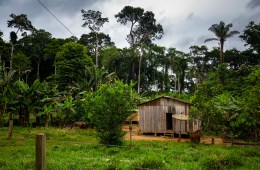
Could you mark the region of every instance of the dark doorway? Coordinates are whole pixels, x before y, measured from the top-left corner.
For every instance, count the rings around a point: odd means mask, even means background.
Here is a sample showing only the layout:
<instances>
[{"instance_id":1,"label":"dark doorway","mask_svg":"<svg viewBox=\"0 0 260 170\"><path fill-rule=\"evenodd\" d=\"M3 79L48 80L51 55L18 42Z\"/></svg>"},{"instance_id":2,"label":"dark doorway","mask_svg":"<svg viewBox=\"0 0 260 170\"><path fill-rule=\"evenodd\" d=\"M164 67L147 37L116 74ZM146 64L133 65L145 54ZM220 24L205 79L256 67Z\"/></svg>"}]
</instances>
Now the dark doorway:
<instances>
[{"instance_id":1,"label":"dark doorway","mask_svg":"<svg viewBox=\"0 0 260 170\"><path fill-rule=\"evenodd\" d=\"M172 130L173 129L173 125L172 118L173 120L172 116L172 113L166 113L166 130Z\"/></svg>"}]
</instances>

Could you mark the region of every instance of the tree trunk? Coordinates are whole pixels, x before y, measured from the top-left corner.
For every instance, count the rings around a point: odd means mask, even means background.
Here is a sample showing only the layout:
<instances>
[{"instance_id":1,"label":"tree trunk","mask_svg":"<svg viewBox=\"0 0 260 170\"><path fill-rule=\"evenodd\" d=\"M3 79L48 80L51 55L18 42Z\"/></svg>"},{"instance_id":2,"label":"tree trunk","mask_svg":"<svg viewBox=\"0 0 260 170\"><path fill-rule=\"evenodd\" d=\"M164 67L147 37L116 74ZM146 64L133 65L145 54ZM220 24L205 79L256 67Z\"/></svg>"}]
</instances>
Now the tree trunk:
<instances>
[{"instance_id":1,"label":"tree trunk","mask_svg":"<svg viewBox=\"0 0 260 170\"><path fill-rule=\"evenodd\" d=\"M45 127L48 128L49 124L49 114L46 114Z\"/></svg>"},{"instance_id":2,"label":"tree trunk","mask_svg":"<svg viewBox=\"0 0 260 170\"><path fill-rule=\"evenodd\" d=\"M178 80L177 78L178 82L178 92L180 95L180 78L179 77L181 76L177 75Z\"/></svg>"},{"instance_id":3,"label":"tree trunk","mask_svg":"<svg viewBox=\"0 0 260 170\"><path fill-rule=\"evenodd\" d=\"M139 58L139 62L138 71L138 89L137 90L139 94L140 92L140 77L141 67L143 55L143 53L142 53Z\"/></svg>"},{"instance_id":4,"label":"tree trunk","mask_svg":"<svg viewBox=\"0 0 260 170\"><path fill-rule=\"evenodd\" d=\"M11 50L10 63L10 71L12 71L12 62L13 56L14 46L11 42Z\"/></svg>"},{"instance_id":5,"label":"tree trunk","mask_svg":"<svg viewBox=\"0 0 260 170\"><path fill-rule=\"evenodd\" d=\"M175 83L175 90L177 93L177 74L176 72Z\"/></svg>"},{"instance_id":6,"label":"tree trunk","mask_svg":"<svg viewBox=\"0 0 260 170\"><path fill-rule=\"evenodd\" d=\"M162 67L163 72L163 76L162 85L161 91L165 91L165 67L163 66L162 65L163 69Z\"/></svg>"},{"instance_id":7,"label":"tree trunk","mask_svg":"<svg viewBox=\"0 0 260 170\"><path fill-rule=\"evenodd\" d=\"M40 79L40 62L42 61L38 60L37 63L37 79L41 80Z\"/></svg>"},{"instance_id":8,"label":"tree trunk","mask_svg":"<svg viewBox=\"0 0 260 170\"><path fill-rule=\"evenodd\" d=\"M25 126L28 127L29 127L30 114L28 108L26 108L24 119L25 121Z\"/></svg>"},{"instance_id":9,"label":"tree trunk","mask_svg":"<svg viewBox=\"0 0 260 170\"><path fill-rule=\"evenodd\" d=\"M99 65L98 56L98 39L97 32L95 32L96 40L95 52L96 64L97 69Z\"/></svg>"},{"instance_id":10,"label":"tree trunk","mask_svg":"<svg viewBox=\"0 0 260 170\"><path fill-rule=\"evenodd\" d=\"M220 42L220 60L221 64L224 63L224 54L223 49L224 51L223 47L224 49L224 42L222 39Z\"/></svg>"},{"instance_id":11,"label":"tree trunk","mask_svg":"<svg viewBox=\"0 0 260 170\"><path fill-rule=\"evenodd\" d=\"M164 68L164 82L163 80L164 87L163 87L165 92L169 92L170 91L169 86L169 80L168 69L168 65L166 64Z\"/></svg>"},{"instance_id":12,"label":"tree trunk","mask_svg":"<svg viewBox=\"0 0 260 170\"><path fill-rule=\"evenodd\" d=\"M135 82L136 81L136 77L135 68L135 63L133 61L132 67L132 71L131 69L132 73L132 78Z\"/></svg>"}]
</instances>

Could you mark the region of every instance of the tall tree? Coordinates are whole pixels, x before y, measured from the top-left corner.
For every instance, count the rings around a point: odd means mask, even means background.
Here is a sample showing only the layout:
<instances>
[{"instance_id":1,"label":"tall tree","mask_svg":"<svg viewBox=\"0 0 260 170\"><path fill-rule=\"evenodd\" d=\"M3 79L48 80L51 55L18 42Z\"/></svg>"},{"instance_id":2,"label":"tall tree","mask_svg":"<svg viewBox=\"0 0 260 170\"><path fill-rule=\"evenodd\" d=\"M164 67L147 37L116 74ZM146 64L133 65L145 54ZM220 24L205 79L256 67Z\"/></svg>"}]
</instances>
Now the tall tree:
<instances>
[{"instance_id":1,"label":"tall tree","mask_svg":"<svg viewBox=\"0 0 260 170\"><path fill-rule=\"evenodd\" d=\"M149 40L159 39L162 37L163 33L163 29L161 25L156 23L153 12L149 11L145 12L143 8L137 7L136 8L129 6L125 6L119 13L114 16L117 18L117 22L118 22L124 25L130 23L130 31L128 35L127 36L127 41L131 44L129 45L133 46L140 43L143 42L149 43L151 41Z\"/></svg>"},{"instance_id":2,"label":"tall tree","mask_svg":"<svg viewBox=\"0 0 260 170\"><path fill-rule=\"evenodd\" d=\"M17 38L18 38L16 33L13 31L11 32L10 33L10 43L11 47L10 60L9 59L10 65L10 69L12 72L12 63L14 51L14 48L17 44L18 46L17 42Z\"/></svg>"},{"instance_id":3,"label":"tall tree","mask_svg":"<svg viewBox=\"0 0 260 170\"><path fill-rule=\"evenodd\" d=\"M182 93L184 91L185 87L185 79L186 71L188 67L188 59L187 54L184 53L184 52L176 50L175 48L171 48L169 49L168 50L168 54L171 61L170 62L171 68L172 70L175 74L175 91L178 91L178 93Z\"/></svg>"},{"instance_id":4,"label":"tall tree","mask_svg":"<svg viewBox=\"0 0 260 170\"><path fill-rule=\"evenodd\" d=\"M137 43L136 42L134 35L134 31L139 23L144 12L144 9L143 9L139 7L134 8L134 7L129 6L125 6L119 13L114 16L117 18L117 22L121 23L121 24L125 25L130 22L130 31L128 35L127 36L127 40L130 44L132 46Z\"/></svg>"},{"instance_id":5,"label":"tall tree","mask_svg":"<svg viewBox=\"0 0 260 170\"><path fill-rule=\"evenodd\" d=\"M110 46L110 47L103 50L102 51L100 55L102 59L102 66L103 66L110 72L115 72L115 73L117 72L119 67L120 57L122 56L119 49L114 46Z\"/></svg>"},{"instance_id":6,"label":"tall tree","mask_svg":"<svg viewBox=\"0 0 260 170\"><path fill-rule=\"evenodd\" d=\"M35 29L32 33L32 34L21 39L20 42L23 46L25 50L26 49L28 50L24 52L32 58L33 63L36 63L36 68L35 70L37 71L36 74L37 79L40 79L40 69L41 63L44 58L44 51L45 49L51 41L52 36L51 33L48 32L42 29L38 30Z\"/></svg>"},{"instance_id":7,"label":"tall tree","mask_svg":"<svg viewBox=\"0 0 260 170\"><path fill-rule=\"evenodd\" d=\"M260 23L257 24L252 21L246 26L246 28L243 32L243 34L239 37L241 38L246 42L246 46L248 46L249 45L251 49L255 51L260 55ZM259 64L260 62L260 56L258 56Z\"/></svg>"},{"instance_id":8,"label":"tall tree","mask_svg":"<svg viewBox=\"0 0 260 170\"><path fill-rule=\"evenodd\" d=\"M250 45L251 47L252 48L258 52L259 55L260 53L260 23L257 24L252 21L246 26L246 28L243 32L243 34L239 37L242 38L246 43L246 45Z\"/></svg>"},{"instance_id":9,"label":"tall tree","mask_svg":"<svg viewBox=\"0 0 260 170\"><path fill-rule=\"evenodd\" d=\"M52 38L50 42L46 47L44 50L44 57L43 57L46 62L47 60L49 64L50 62L51 68L51 70L49 66L44 72L48 75L46 76L51 76L48 78L54 78L55 80L56 72L56 55L61 49L62 45L66 44L65 43L65 40L63 39Z\"/></svg>"},{"instance_id":10,"label":"tall tree","mask_svg":"<svg viewBox=\"0 0 260 170\"><path fill-rule=\"evenodd\" d=\"M44 57L44 49L47 47L51 40L52 35L44 30L40 29L41 30L37 30L33 31L32 36L31 34L33 49L33 58L35 58L37 63L37 79L40 79L40 67L42 60Z\"/></svg>"},{"instance_id":11,"label":"tall tree","mask_svg":"<svg viewBox=\"0 0 260 170\"><path fill-rule=\"evenodd\" d=\"M99 65L102 61L102 58L100 58L101 56L100 52L107 47L114 44L111 40L110 36L105 34L101 32L96 34L95 32L91 32L88 34L83 34L79 40L79 43L85 46L86 46L89 51L92 57L93 55L95 59L96 53L96 46L98 41L98 47L99 61ZM97 41L96 39L97 37Z\"/></svg>"},{"instance_id":12,"label":"tall tree","mask_svg":"<svg viewBox=\"0 0 260 170\"><path fill-rule=\"evenodd\" d=\"M121 49L117 49L117 48L112 46L112 47L104 49L101 53L102 61L102 65L110 72L108 73L114 72L119 79L124 81L125 83L129 83L132 81L136 81L136 72L137 68L135 64L137 61L137 53L133 49L127 48Z\"/></svg>"},{"instance_id":13,"label":"tall tree","mask_svg":"<svg viewBox=\"0 0 260 170\"><path fill-rule=\"evenodd\" d=\"M207 73L206 67L207 67L208 60L205 56L208 50L206 46L200 46L202 47L196 46L191 46L190 49L190 55L191 61L190 70L192 71L193 75L196 79L196 81L198 85L201 84L206 77Z\"/></svg>"},{"instance_id":14,"label":"tall tree","mask_svg":"<svg viewBox=\"0 0 260 170\"><path fill-rule=\"evenodd\" d=\"M68 87L73 85L73 83L79 83L83 79L85 74L84 72L86 67L89 67L93 65L93 63L92 59L88 56L86 52L86 48L82 45L71 42L70 42L63 45L60 52L57 53L56 58L57 73L57 77L59 84L59 89L64 90Z\"/></svg>"},{"instance_id":15,"label":"tall tree","mask_svg":"<svg viewBox=\"0 0 260 170\"><path fill-rule=\"evenodd\" d=\"M125 6L119 13L114 16L117 18L117 22L121 23L121 24L125 25L130 22L130 32L127 36L127 39L130 44L132 48L140 47L141 51L140 56L139 54L138 81L138 94L140 91L140 77L141 65L143 57L144 52L143 47L146 45L150 45L152 40L159 39L162 37L163 33L163 29L161 25L156 23L153 12L149 11L143 11L145 10L139 7L135 8L131 6Z\"/></svg>"},{"instance_id":16,"label":"tall tree","mask_svg":"<svg viewBox=\"0 0 260 170\"><path fill-rule=\"evenodd\" d=\"M155 45L149 49L149 53L150 53L147 60L148 60L148 68L150 64L151 65L150 68L152 72L152 74L155 74L149 79L152 81L154 81L155 85L162 91L169 91L170 86L169 81L169 73L170 61L168 53L166 56L166 49L167 48ZM148 75L150 73L146 73L148 77ZM159 71L160 70L162 71Z\"/></svg>"},{"instance_id":17,"label":"tall tree","mask_svg":"<svg viewBox=\"0 0 260 170\"><path fill-rule=\"evenodd\" d=\"M99 64L98 55L99 55L98 52L99 43L98 38L98 32L99 32L101 27L103 26L105 22L108 22L108 17L102 18L102 13L99 11L90 10L86 11L82 9L81 11L82 13L83 20L85 21L82 27L88 27L93 33L94 31L95 37L95 43L96 41L95 48L95 52L96 64L97 68Z\"/></svg>"},{"instance_id":18,"label":"tall tree","mask_svg":"<svg viewBox=\"0 0 260 170\"><path fill-rule=\"evenodd\" d=\"M213 24L209 29L209 31L212 31L215 35L218 38L210 38L205 40L205 42L211 41L214 40L219 41L220 45L220 62L223 63L224 61L224 42L229 38L240 33L237 31L231 31L230 29L233 25L231 23L227 25L222 21L221 20L219 24Z\"/></svg>"},{"instance_id":19,"label":"tall tree","mask_svg":"<svg viewBox=\"0 0 260 170\"><path fill-rule=\"evenodd\" d=\"M32 31L34 28L30 20L29 21L26 14L24 14L16 15L12 13L10 16L12 19L12 20L7 21L7 26L13 28L11 27L17 28L16 35L20 30L21 32L26 31Z\"/></svg>"},{"instance_id":20,"label":"tall tree","mask_svg":"<svg viewBox=\"0 0 260 170\"><path fill-rule=\"evenodd\" d=\"M10 40L11 48L10 65L10 70L12 70L12 61L14 49L15 44L13 40L16 34L16 38L15 38L17 41L17 34L20 30L21 32L26 31L33 31L34 29L34 28L30 20L29 21L26 14L17 15L13 14L10 15L10 16L12 19L8 21L7 22L8 27L13 28L11 27L17 28L17 31L15 32L11 32L10 35L11 42Z\"/></svg>"}]
</instances>

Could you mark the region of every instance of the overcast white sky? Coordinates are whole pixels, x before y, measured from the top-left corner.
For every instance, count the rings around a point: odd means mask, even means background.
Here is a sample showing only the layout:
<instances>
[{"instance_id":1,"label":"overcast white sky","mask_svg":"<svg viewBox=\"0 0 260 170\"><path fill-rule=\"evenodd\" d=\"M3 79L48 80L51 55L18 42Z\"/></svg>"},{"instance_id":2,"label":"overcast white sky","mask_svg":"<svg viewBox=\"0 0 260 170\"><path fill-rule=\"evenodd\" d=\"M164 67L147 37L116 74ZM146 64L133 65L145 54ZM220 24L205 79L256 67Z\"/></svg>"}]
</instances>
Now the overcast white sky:
<instances>
[{"instance_id":1,"label":"overcast white sky","mask_svg":"<svg viewBox=\"0 0 260 170\"><path fill-rule=\"evenodd\" d=\"M140 7L147 11L152 11L155 15L156 21L162 25L165 33L161 40L156 41L156 43L167 48L172 47L188 52L191 45L206 45L210 48L218 45L217 42L204 43L205 39L210 38L215 36L208 29L211 25L223 21L227 24L232 23L233 25L232 30L237 30L242 32L247 24L251 21L258 23L260 22L260 0L39 0L48 7L51 12L79 38L82 34L90 32L87 28L80 27L83 23L81 13L81 9L88 10L97 10L101 12L103 17L109 17L109 23L105 24L101 31L109 35L116 46L121 48L129 46L125 38L129 31L129 27L120 24L116 22L115 14L122 10L124 6L129 6ZM0 30L4 32L4 39L8 41L10 32L16 30L11 28L7 28L7 21L11 19L9 16L12 12L17 15L26 14L28 18L37 29L43 29L51 33L55 38L66 38L72 35L49 13L35 0L0 0ZM244 44L237 36L228 40L225 47L226 49L235 48L242 50Z\"/></svg>"}]
</instances>

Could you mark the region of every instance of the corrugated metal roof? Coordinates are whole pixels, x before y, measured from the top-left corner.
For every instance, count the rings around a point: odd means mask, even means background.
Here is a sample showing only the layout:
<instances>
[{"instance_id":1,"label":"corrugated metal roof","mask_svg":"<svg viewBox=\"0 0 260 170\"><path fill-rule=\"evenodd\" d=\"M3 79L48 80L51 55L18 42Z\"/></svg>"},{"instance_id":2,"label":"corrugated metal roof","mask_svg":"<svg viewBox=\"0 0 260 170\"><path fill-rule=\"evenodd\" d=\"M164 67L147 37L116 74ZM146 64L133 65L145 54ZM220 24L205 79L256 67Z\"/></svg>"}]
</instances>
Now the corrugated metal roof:
<instances>
[{"instance_id":1,"label":"corrugated metal roof","mask_svg":"<svg viewBox=\"0 0 260 170\"><path fill-rule=\"evenodd\" d=\"M152 100L138 104L139 105L137 106L142 105L152 102L156 100L158 100L162 98L165 98L178 101L181 102L191 105L194 105L192 103L182 100L168 96L162 96L157 98L156 98Z\"/></svg>"}]
</instances>

